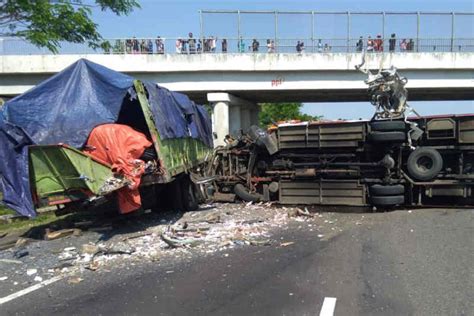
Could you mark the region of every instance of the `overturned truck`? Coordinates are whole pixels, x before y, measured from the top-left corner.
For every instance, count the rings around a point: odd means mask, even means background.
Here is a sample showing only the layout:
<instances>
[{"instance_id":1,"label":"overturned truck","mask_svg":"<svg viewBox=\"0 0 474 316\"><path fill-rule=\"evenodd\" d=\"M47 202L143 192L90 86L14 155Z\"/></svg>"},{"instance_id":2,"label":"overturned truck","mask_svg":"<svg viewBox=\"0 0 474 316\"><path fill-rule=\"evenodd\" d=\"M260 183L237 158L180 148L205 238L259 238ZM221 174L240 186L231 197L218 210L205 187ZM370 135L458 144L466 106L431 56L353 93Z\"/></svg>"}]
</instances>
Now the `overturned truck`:
<instances>
[{"instance_id":1,"label":"overturned truck","mask_svg":"<svg viewBox=\"0 0 474 316\"><path fill-rule=\"evenodd\" d=\"M165 206L185 210L197 209L201 193L192 180L200 175L207 155L213 151L212 135L210 119L205 108L190 101L185 95L173 92L150 82L140 81L86 60L81 60L31 90L7 102L0 116L0 157L1 189L4 203L22 215L35 217L37 208L45 206L58 206L61 213L107 205L117 208L123 213L129 213L142 207L149 208Z\"/></svg>"},{"instance_id":2,"label":"overturned truck","mask_svg":"<svg viewBox=\"0 0 474 316\"><path fill-rule=\"evenodd\" d=\"M391 207L398 205L474 205L474 114L437 116L407 116L413 111L407 104L406 78L401 77L394 68L373 73L368 72L369 97L376 109L372 120L303 122L277 124L267 131L254 126L246 133L234 138L229 137L227 146L217 148L212 157L207 172L215 180L210 189L217 200L233 200L237 197L246 201L274 201L284 204L306 204Z\"/></svg>"}]
</instances>

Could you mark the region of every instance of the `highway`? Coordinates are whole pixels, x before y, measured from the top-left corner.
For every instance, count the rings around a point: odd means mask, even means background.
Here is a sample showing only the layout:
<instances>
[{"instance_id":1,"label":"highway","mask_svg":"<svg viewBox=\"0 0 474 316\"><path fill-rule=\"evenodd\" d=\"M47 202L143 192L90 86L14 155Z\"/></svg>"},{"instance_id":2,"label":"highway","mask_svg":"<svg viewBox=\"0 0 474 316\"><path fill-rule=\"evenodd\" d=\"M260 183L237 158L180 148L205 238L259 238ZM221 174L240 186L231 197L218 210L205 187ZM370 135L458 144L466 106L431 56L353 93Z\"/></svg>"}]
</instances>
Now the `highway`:
<instances>
[{"instance_id":1,"label":"highway","mask_svg":"<svg viewBox=\"0 0 474 316\"><path fill-rule=\"evenodd\" d=\"M403 210L385 213L362 214L365 220L357 222L361 214L333 213L331 218L338 223L338 232L319 239L305 222L293 221L273 235L271 246L239 247L177 262L165 260L159 264L148 262L109 271L88 272L81 283L73 285L61 280L19 298L0 305L1 315L50 315L55 314L92 315L320 315L377 315L474 315L474 273L473 210L420 209L411 211ZM321 312L325 298L335 298L335 311L329 305L329 313Z\"/></svg>"}]
</instances>

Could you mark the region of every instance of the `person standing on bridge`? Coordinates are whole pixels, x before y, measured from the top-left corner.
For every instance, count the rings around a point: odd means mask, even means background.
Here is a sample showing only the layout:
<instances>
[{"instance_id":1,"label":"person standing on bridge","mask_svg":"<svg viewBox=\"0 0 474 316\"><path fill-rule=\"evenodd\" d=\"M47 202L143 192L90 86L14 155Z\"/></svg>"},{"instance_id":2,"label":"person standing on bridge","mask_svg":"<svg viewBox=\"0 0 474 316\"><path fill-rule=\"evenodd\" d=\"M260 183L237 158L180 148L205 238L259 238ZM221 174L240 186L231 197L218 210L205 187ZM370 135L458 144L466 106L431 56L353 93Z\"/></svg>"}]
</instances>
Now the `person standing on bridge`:
<instances>
[{"instance_id":1,"label":"person standing on bridge","mask_svg":"<svg viewBox=\"0 0 474 316\"><path fill-rule=\"evenodd\" d=\"M408 40L404 39L400 42L400 52L405 52L407 49L407 41Z\"/></svg>"},{"instance_id":2,"label":"person standing on bridge","mask_svg":"<svg viewBox=\"0 0 474 316\"><path fill-rule=\"evenodd\" d=\"M151 39L148 39L147 42L148 54L153 54L153 43Z\"/></svg>"},{"instance_id":3,"label":"person standing on bridge","mask_svg":"<svg viewBox=\"0 0 474 316\"><path fill-rule=\"evenodd\" d=\"M217 43L216 45L217 37L211 36L210 39L210 49L212 53L215 53L216 51Z\"/></svg>"},{"instance_id":4,"label":"person standing on bridge","mask_svg":"<svg viewBox=\"0 0 474 316\"><path fill-rule=\"evenodd\" d=\"M238 45L238 49L239 53L244 53L245 51L245 43L241 35L240 38Z\"/></svg>"},{"instance_id":5,"label":"person standing on bridge","mask_svg":"<svg viewBox=\"0 0 474 316\"><path fill-rule=\"evenodd\" d=\"M223 38L225 39L222 39L221 47L222 53L227 53L228 46L227 39Z\"/></svg>"},{"instance_id":6,"label":"person standing on bridge","mask_svg":"<svg viewBox=\"0 0 474 316\"><path fill-rule=\"evenodd\" d=\"M321 53L323 52L323 46L322 41L323 40L319 39L317 44L318 52Z\"/></svg>"},{"instance_id":7,"label":"person standing on bridge","mask_svg":"<svg viewBox=\"0 0 474 316\"><path fill-rule=\"evenodd\" d=\"M367 46L366 51L369 52L373 52L374 50L374 42L371 37L372 36L368 36L367 42Z\"/></svg>"},{"instance_id":8,"label":"person standing on bridge","mask_svg":"<svg viewBox=\"0 0 474 316\"><path fill-rule=\"evenodd\" d=\"M275 52L275 48L274 41L269 39L267 39L267 53L273 53Z\"/></svg>"},{"instance_id":9,"label":"person standing on bridge","mask_svg":"<svg viewBox=\"0 0 474 316\"><path fill-rule=\"evenodd\" d=\"M182 49L182 42L180 38L178 38L175 43L175 52L177 53L181 53Z\"/></svg>"},{"instance_id":10,"label":"person standing on bridge","mask_svg":"<svg viewBox=\"0 0 474 316\"><path fill-rule=\"evenodd\" d=\"M156 50L157 54L164 54L164 45L163 41L160 36L157 36L157 39L155 40Z\"/></svg>"},{"instance_id":11,"label":"person standing on bridge","mask_svg":"<svg viewBox=\"0 0 474 316\"><path fill-rule=\"evenodd\" d=\"M374 40L374 50L378 52L383 52L384 48L383 50L383 41L380 34L376 36L378 37Z\"/></svg>"},{"instance_id":12,"label":"person standing on bridge","mask_svg":"<svg viewBox=\"0 0 474 316\"><path fill-rule=\"evenodd\" d=\"M391 37L389 40L389 50L390 52L394 52L395 51L396 41L396 35L397 34L393 33L392 32Z\"/></svg>"},{"instance_id":13,"label":"person standing on bridge","mask_svg":"<svg viewBox=\"0 0 474 316\"><path fill-rule=\"evenodd\" d=\"M414 45L414 40L412 39L410 39L407 46L407 51L413 51L414 49L415 43Z\"/></svg>"},{"instance_id":14,"label":"person standing on bridge","mask_svg":"<svg viewBox=\"0 0 474 316\"><path fill-rule=\"evenodd\" d=\"M188 37L189 35L188 41L189 49L189 53L191 54L195 54L196 52L196 41L193 37L193 33L191 32L189 32Z\"/></svg>"},{"instance_id":15,"label":"person standing on bridge","mask_svg":"<svg viewBox=\"0 0 474 316\"><path fill-rule=\"evenodd\" d=\"M356 44L356 51L358 52L362 52L363 50L363 38L361 35L357 43Z\"/></svg>"},{"instance_id":16,"label":"person standing on bridge","mask_svg":"<svg viewBox=\"0 0 474 316\"><path fill-rule=\"evenodd\" d=\"M259 42L255 39L253 39L252 46L252 51L254 52L258 52L259 50Z\"/></svg>"}]
</instances>

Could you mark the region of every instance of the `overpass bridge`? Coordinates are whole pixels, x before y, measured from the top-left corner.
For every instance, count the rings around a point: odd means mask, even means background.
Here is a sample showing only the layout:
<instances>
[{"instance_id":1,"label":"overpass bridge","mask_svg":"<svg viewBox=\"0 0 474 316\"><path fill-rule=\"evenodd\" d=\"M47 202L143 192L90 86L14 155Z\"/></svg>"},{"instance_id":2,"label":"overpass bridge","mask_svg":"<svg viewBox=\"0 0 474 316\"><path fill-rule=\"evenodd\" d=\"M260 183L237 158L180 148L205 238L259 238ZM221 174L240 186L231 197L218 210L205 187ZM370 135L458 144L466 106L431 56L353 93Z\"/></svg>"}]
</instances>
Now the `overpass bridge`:
<instances>
[{"instance_id":1,"label":"overpass bridge","mask_svg":"<svg viewBox=\"0 0 474 316\"><path fill-rule=\"evenodd\" d=\"M354 66L362 61L362 53L325 53L295 54L276 53L272 54L195 54L191 55L173 54L81 54L59 55L0 55L0 96L9 97L20 94L81 58L85 58L110 68L138 78L155 82L171 90L183 92L198 103L212 103L215 107L214 115L215 129L220 140L226 134L234 132L256 122L258 111L257 102L285 102L362 101L367 100L366 87L364 83L365 75L355 70ZM388 68L393 65L398 68L400 73L409 79L407 86L410 100L474 100L474 52L421 52L397 53L366 53L366 66L370 69Z\"/></svg>"}]
</instances>

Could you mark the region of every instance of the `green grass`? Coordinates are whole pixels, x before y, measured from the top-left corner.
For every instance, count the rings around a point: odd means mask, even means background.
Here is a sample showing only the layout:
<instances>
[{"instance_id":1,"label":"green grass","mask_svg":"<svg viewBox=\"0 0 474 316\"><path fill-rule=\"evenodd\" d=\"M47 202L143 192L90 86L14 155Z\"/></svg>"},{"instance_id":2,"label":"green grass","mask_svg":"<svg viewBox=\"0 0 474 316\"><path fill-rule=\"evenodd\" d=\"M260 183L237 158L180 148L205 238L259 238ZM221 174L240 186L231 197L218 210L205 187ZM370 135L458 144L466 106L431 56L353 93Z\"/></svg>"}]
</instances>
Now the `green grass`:
<instances>
[{"instance_id":1,"label":"green grass","mask_svg":"<svg viewBox=\"0 0 474 316\"><path fill-rule=\"evenodd\" d=\"M9 232L21 230L27 230L30 228L47 224L59 220L60 218L53 214L43 214L45 215L40 215L33 219L20 220L7 224L0 224L0 232Z\"/></svg>"},{"instance_id":2,"label":"green grass","mask_svg":"<svg viewBox=\"0 0 474 316\"><path fill-rule=\"evenodd\" d=\"M14 211L9 209L5 207L0 205L0 215L15 214L15 212Z\"/></svg>"},{"instance_id":3,"label":"green grass","mask_svg":"<svg viewBox=\"0 0 474 316\"><path fill-rule=\"evenodd\" d=\"M0 215L14 214L16 213L12 210L0 204ZM0 202L3 198L3 195L1 191L0 194Z\"/></svg>"}]
</instances>

